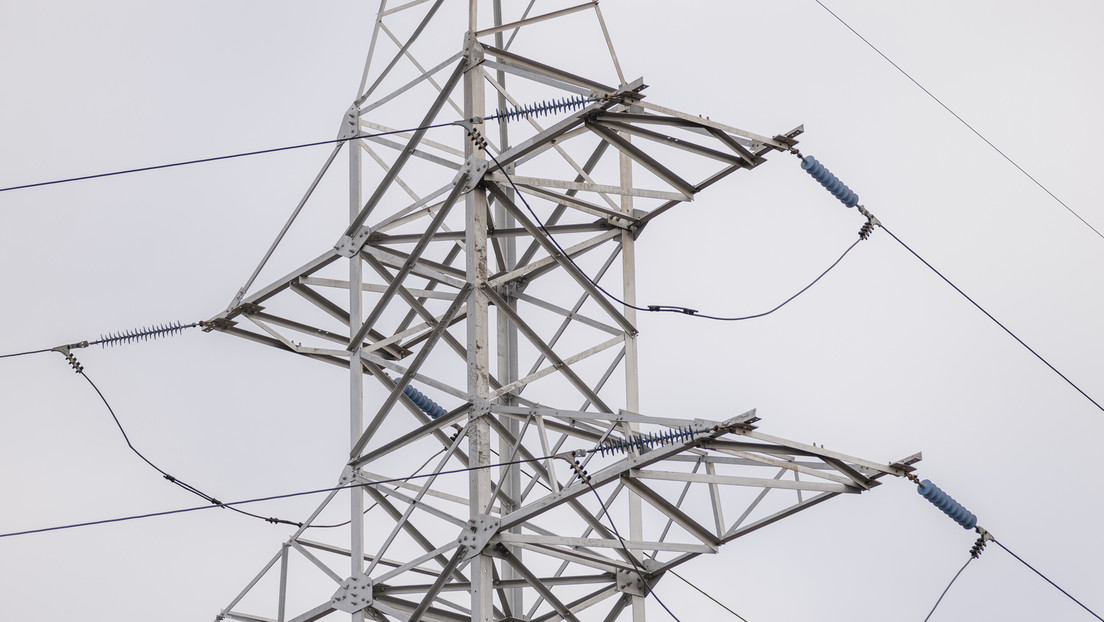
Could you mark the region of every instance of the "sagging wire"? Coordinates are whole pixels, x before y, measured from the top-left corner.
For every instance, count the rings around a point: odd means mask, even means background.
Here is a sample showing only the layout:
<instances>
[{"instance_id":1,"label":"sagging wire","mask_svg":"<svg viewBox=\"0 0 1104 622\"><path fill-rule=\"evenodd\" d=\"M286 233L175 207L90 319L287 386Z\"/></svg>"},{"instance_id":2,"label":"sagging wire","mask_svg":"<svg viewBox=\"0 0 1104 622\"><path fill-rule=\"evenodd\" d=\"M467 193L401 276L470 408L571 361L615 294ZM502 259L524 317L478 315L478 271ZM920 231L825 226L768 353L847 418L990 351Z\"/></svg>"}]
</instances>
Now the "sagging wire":
<instances>
[{"instance_id":1,"label":"sagging wire","mask_svg":"<svg viewBox=\"0 0 1104 622\"><path fill-rule=\"evenodd\" d=\"M85 372L83 367L72 353L67 346L56 350L64 355L70 366L90 384L110 414L129 449L150 467L162 475L164 479L201 498L216 507L222 507L250 517L274 524L283 524L301 526L301 523L275 517L267 517L249 512L223 503L213 496L172 475L153 462L135 447L117 415L101 390ZM125 337L113 337L110 339L123 341L135 337L132 333Z\"/></svg>"},{"instance_id":2,"label":"sagging wire","mask_svg":"<svg viewBox=\"0 0 1104 622\"><path fill-rule=\"evenodd\" d=\"M923 621L927 622L931 617L955 581L956 581L966 568L975 558L971 556L955 574L949 583L942 592L933 606Z\"/></svg>"},{"instance_id":3,"label":"sagging wire","mask_svg":"<svg viewBox=\"0 0 1104 622\"><path fill-rule=\"evenodd\" d=\"M868 221L859 232L859 236L833 263L806 286L770 310L754 314L741 316L721 316L702 313L698 310L689 307L674 305L655 305L639 306L623 300L606 289L584 271L551 233L530 205L505 168L490 151L485 149L487 142L471 124L462 124L475 146L486 153L505 177L532 217L539 228L572 266L597 289L608 298L628 308L643 312L670 313L684 314L699 318L720 321L742 321L764 317L777 311L810 289L832 270L862 241L868 238L875 223L872 215L868 215Z\"/></svg>"}]
</instances>

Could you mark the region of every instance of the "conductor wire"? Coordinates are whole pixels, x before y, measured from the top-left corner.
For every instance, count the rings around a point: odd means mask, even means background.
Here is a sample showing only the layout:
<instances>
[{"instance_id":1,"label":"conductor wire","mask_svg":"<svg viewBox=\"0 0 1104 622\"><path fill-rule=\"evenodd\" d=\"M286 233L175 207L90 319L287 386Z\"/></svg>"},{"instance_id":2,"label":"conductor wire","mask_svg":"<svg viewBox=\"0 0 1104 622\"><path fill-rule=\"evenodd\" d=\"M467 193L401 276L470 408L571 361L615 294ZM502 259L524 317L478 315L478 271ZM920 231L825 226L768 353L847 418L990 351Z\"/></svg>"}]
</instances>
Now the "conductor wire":
<instances>
[{"instance_id":1,"label":"conductor wire","mask_svg":"<svg viewBox=\"0 0 1104 622\"><path fill-rule=\"evenodd\" d=\"M233 509L237 506L332 492L355 488L406 482L410 480L445 475L459 474L474 471L528 463L539 462L554 458L554 454L528 459L520 459L508 462L462 468L445 471L375 481L368 483L357 483L289 493L264 497L184 508L77 523L5 533L0 533L0 538L12 537L114 523L199 511L223 507ZM288 523L300 527L299 523Z\"/></svg>"},{"instance_id":2,"label":"conductor wire","mask_svg":"<svg viewBox=\"0 0 1104 622\"><path fill-rule=\"evenodd\" d=\"M1000 541L993 539L995 543L1032 571L1074 602L1084 609L1098 620L1104 622L1104 618L1096 613L1040 572L1001 543Z\"/></svg>"},{"instance_id":3,"label":"conductor wire","mask_svg":"<svg viewBox=\"0 0 1104 622\"><path fill-rule=\"evenodd\" d=\"M953 584L966 568L975 558L971 556L955 575L943 591L924 620L924 622L928 622L928 621L934 613L936 609Z\"/></svg>"},{"instance_id":4,"label":"conductor wire","mask_svg":"<svg viewBox=\"0 0 1104 622\"><path fill-rule=\"evenodd\" d=\"M533 218L540 229L573 267L596 288L608 298L626 307L643 312L679 313L705 319L728 322L755 319L769 315L779 310L811 288L837 266L866 236L861 235L825 270L806 286L770 310L746 316L720 316L701 313L697 310L682 306L664 305L656 305L640 306L629 303L614 295L586 273L574 260L547 229L504 168L491 152L486 151L487 155L494 161Z\"/></svg>"},{"instance_id":5,"label":"conductor wire","mask_svg":"<svg viewBox=\"0 0 1104 622\"><path fill-rule=\"evenodd\" d=\"M594 486L591 482L589 477L580 477L579 479L587 485L598 501L603 514L610 525L622 548L642 579L645 571L636 558L626 545L624 539L620 534L618 529L601 497ZM677 622L681 622L677 616L665 605L653 588L649 587L648 592L673 619Z\"/></svg>"},{"instance_id":6,"label":"conductor wire","mask_svg":"<svg viewBox=\"0 0 1104 622\"><path fill-rule=\"evenodd\" d=\"M1104 413L1104 407L1089 395L1047 360L980 305L933 266L883 225L878 223L884 231L904 248L986 316L1061 378L1100 410Z\"/></svg>"},{"instance_id":7,"label":"conductor wire","mask_svg":"<svg viewBox=\"0 0 1104 622\"><path fill-rule=\"evenodd\" d=\"M224 504L214 497L183 481L173 476L150 460L134 446L115 412L102 392L82 368L78 372L93 388L111 415L124 440L131 451L152 468L162 475L166 480L211 503L216 507L224 507L241 514L275 524L285 524L297 526L301 523L273 517L266 517Z\"/></svg>"},{"instance_id":8,"label":"conductor wire","mask_svg":"<svg viewBox=\"0 0 1104 622\"><path fill-rule=\"evenodd\" d=\"M920 83L862 35L819 0L815 0L820 6L908 79L1002 157L1011 164L1024 175L1098 236L1104 238L1103 234L1044 185L1035 178L948 106Z\"/></svg>"},{"instance_id":9,"label":"conductor wire","mask_svg":"<svg viewBox=\"0 0 1104 622\"><path fill-rule=\"evenodd\" d=\"M337 144L359 139L380 137L417 131L445 127L454 124L450 122L430 125L422 127L381 132L370 134L361 134L347 137L237 153L135 168L27 184L0 188L0 193L19 190L96 179L199 164L280 152L324 145Z\"/></svg>"}]
</instances>

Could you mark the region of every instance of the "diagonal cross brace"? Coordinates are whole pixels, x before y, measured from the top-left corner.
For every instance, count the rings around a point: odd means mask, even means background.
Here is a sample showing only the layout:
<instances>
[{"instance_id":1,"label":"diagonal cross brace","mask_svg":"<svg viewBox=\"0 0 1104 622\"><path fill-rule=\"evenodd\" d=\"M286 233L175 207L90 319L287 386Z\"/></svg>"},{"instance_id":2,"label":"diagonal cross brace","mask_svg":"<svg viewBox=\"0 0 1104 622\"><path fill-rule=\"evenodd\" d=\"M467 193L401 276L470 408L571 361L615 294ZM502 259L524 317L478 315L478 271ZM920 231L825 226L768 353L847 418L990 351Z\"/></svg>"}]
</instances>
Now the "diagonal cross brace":
<instances>
[{"instance_id":1,"label":"diagonal cross brace","mask_svg":"<svg viewBox=\"0 0 1104 622\"><path fill-rule=\"evenodd\" d=\"M468 178L467 173L460 173L453 189L411 252L402 266L396 274L369 316L362 324L357 332L350 341L348 348L351 351L356 349L381 315L388 304L401 285L403 281L410 272L432 238L459 197Z\"/></svg>"},{"instance_id":2,"label":"diagonal cross brace","mask_svg":"<svg viewBox=\"0 0 1104 622\"><path fill-rule=\"evenodd\" d=\"M449 308L433 330L401 378L395 385L388 397L381 406L368 429L363 432L353 447L350 453L351 460L357 458L380 425L385 415L399 398L404 389L424 362L438 340L451 323L451 319L467 301L472 286L468 284L459 293Z\"/></svg>"},{"instance_id":3,"label":"diagonal cross brace","mask_svg":"<svg viewBox=\"0 0 1104 622\"><path fill-rule=\"evenodd\" d=\"M598 304L629 334L634 335L638 332L635 326L621 313L586 275L548 239L547 235L525 215L497 184L487 183L487 187L496 198L530 234L581 287L589 293L594 301Z\"/></svg>"}]
</instances>

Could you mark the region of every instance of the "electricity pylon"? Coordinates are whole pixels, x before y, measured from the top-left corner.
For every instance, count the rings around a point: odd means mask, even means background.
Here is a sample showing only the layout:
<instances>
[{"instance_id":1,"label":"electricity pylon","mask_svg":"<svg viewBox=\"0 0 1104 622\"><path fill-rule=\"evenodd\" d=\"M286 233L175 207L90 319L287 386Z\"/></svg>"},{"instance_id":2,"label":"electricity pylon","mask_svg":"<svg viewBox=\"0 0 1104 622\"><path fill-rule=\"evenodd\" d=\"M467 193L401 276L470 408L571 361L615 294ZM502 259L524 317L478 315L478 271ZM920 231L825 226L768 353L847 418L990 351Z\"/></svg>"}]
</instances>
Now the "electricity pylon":
<instances>
[{"instance_id":1,"label":"electricity pylon","mask_svg":"<svg viewBox=\"0 0 1104 622\"><path fill-rule=\"evenodd\" d=\"M755 413L712 410L692 419L642 414L639 402L634 241L653 220L729 174L758 167L769 153L791 149L801 129L768 137L648 102L643 82L624 77L596 1L533 13L505 14L497 0L482 14L478 2L422 1L380 7L358 96L342 121L338 143L298 207L302 208L343 147L348 150L349 224L330 247L286 276L252 292L261 264L227 309L206 326L347 369L350 376L350 454L337 491L332 492L218 618L306 622L344 611L354 619L442 621L644 619L646 597L667 570L835 495L867 491L884 475L905 475L919 456L884 465L758 432ZM338 496L349 495L348 531L315 528L332 517ZM461 41L458 53L419 63L431 41ZM565 56L574 56L581 72L552 65ZM375 67L387 39L395 51ZM583 51L594 40L602 53ZM610 76L603 83L580 74Z\"/></svg>"}]
</instances>

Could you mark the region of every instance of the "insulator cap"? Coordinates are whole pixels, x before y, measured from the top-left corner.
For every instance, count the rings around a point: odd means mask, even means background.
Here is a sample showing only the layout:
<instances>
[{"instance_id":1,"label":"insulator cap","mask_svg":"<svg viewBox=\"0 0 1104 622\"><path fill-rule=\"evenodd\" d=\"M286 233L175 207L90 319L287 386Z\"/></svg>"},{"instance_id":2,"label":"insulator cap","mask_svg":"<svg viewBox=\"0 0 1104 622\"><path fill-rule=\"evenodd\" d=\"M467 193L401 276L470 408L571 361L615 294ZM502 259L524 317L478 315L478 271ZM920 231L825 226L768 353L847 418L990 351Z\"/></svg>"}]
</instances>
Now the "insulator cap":
<instances>
[{"instance_id":1,"label":"insulator cap","mask_svg":"<svg viewBox=\"0 0 1104 622\"><path fill-rule=\"evenodd\" d=\"M847 207L855 207L859 201L859 197L837 177L812 156L805 156L802 160L801 167L820 183Z\"/></svg>"},{"instance_id":2,"label":"insulator cap","mask_svg":"<svg viewBox=\"0 0 1104 622\"><path fill-rule=\"evenodd\" d=\"M692 440L697 433L692 427L670 429L666 432L655 432L650 434L633 436L623 439L611 438L600 445L596 450L604 457L607 453L627 453L632 449L642 452L646 449L651 449L657 446L685 440Z\"/></svg>"},{"instance_id":3,"label":"insulator cap","mask_svg":"<svg viewBox=\"0 0 1104 622\"><path fill-rule=\"evenodd\" d=\"M403 389L403 393L420 409L433 419L437 419L447 413L447 410L420 391L408 384Z\"/></svg>"},{"instance_id":4,"label":"insulator cap","mask_svg":"<svg viewBox=\"0 0 1104 622\"><path fill-rule=\"evenodd\" d=\"M917 492L966 529L973 529L977 523L977 517L926 478L917 487Z\"/></svg>"}]
</instances>

